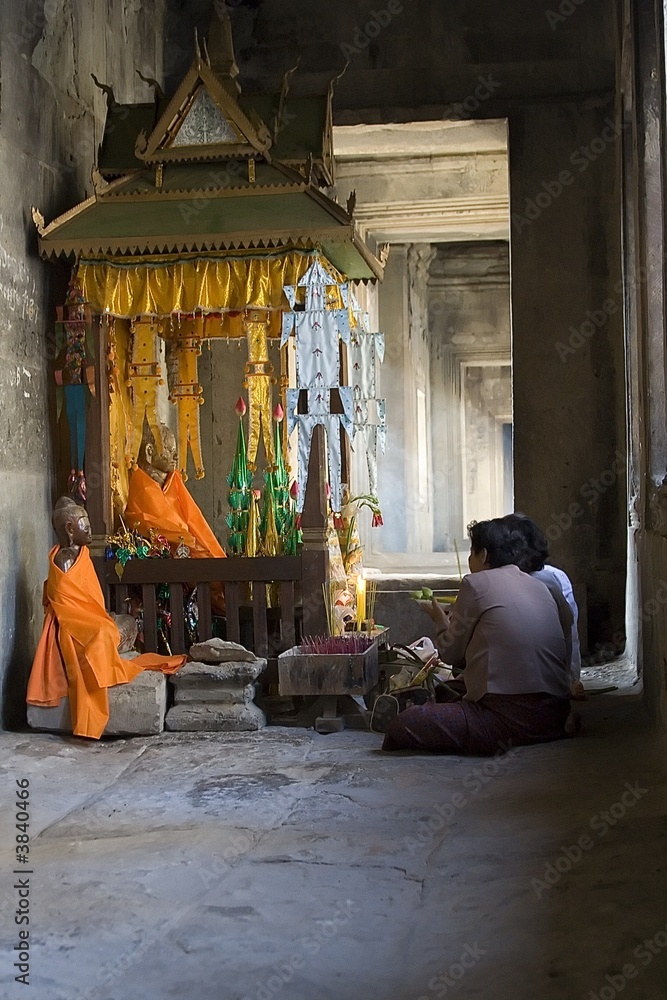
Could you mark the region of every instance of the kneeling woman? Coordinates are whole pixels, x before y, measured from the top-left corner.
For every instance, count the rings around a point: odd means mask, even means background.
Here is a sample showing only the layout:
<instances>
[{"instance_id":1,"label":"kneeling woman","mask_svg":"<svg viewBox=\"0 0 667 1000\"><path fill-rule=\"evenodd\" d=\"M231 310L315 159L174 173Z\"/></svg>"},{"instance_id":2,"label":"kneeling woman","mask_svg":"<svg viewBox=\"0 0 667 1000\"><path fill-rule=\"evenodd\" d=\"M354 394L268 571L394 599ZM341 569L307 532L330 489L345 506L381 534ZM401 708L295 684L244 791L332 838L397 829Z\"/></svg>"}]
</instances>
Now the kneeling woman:
<instances>
[{"instance_id":1,"label":"kneeling woman","mask_svg":"<svg viewBox=\"0 0 667 1000\"><path fill-rule=\"evenodd\" d=\"M525 543L521 532L497 519L472 524L469 528L471 551L469 559L470 575L465 576L450 614L434 601L427 611L439 627L437 643L442 661L462 669L465 692L461 700L408 708L390 723L382 749L490 755L514 746L547 742L565 737L565 723L569 713L569 650L555 597L543 583L521 571L515 563L520 560Z\"/></svg>"}]
</instances>

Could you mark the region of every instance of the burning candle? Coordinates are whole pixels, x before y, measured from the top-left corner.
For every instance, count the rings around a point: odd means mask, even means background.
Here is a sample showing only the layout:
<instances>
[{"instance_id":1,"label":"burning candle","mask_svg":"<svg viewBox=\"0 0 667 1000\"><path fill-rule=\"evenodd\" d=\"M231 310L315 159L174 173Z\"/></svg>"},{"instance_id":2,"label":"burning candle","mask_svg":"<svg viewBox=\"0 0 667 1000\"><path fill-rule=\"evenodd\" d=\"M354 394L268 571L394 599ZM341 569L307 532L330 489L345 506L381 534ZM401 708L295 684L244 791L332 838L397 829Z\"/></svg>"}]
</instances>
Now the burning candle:
<instances>
[{"instance_id":1,"label":"burning candle","mask_svg":"<svg viewBox=\"0 0 667 1000\"><path fill-rule=\"evenodd\" d=\"M362 574L357 577L356 584L356 617L357 629L361 630L362 624L366 618L366 581Z\"/></svg>"}]
</instances>

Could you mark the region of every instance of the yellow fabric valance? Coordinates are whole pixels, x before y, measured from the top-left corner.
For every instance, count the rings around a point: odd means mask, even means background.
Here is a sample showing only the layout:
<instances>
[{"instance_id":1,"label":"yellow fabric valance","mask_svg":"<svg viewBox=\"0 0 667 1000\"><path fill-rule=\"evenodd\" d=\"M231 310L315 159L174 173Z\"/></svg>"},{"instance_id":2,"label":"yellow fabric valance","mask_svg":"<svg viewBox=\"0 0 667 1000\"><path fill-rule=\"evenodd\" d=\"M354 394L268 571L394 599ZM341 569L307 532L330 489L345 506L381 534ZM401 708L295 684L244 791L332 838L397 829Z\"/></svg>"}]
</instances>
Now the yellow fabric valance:
<instances>
[{"instance_id":1,"label":"yellow fabric valance","mask_svg":"<svg viewBox=\"0 0 667 1000\"><path fill-rule=\"evenodd\" d=\"M252 306L276 310L289 309L282 290L284 285L295 285L312 263L313 252L293 250L278 256L273 253L248 255L124 258L122 262L106 259L79 262L76 275L85 299L95 313L126 319L140 316L167 317L173 314L185 314L240 311ZM326 258L320 257L322 264L338 283L345 280Z\"/></svg>"}]
</instances>

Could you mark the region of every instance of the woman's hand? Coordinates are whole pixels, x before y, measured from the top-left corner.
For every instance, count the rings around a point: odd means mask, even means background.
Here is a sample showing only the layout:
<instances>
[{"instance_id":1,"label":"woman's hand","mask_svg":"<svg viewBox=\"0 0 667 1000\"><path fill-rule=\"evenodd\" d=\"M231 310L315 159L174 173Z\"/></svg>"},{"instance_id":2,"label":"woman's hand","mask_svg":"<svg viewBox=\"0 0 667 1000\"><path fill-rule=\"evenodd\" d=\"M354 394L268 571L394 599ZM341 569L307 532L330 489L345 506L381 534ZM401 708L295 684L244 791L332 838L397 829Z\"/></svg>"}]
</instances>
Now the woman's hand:
<instances>
[{"instance_id":1,"label":"woman's hand","mask_svg":"<svg viewBox=\"0 0 667 1000\"><path fill-rule=\"evenodd\" d=\"M570 699L577 701L586 701L588 698L583 683L579 680L572 682L570 689Z\"/></svg>"},{"instance_id":2,"label":"woman's hand","mask_svg":"<svg viewBox=\"0 0 667 1000\"><path fill-rule=\"evenodd\" d=\"M435 597L430 601L424 600L417 600L416 602L421 609L432 619L437 628L438 632L446 630L449 624L449 613L445 611L442 604L437 601Z\"/></svg>"}]
</instances>

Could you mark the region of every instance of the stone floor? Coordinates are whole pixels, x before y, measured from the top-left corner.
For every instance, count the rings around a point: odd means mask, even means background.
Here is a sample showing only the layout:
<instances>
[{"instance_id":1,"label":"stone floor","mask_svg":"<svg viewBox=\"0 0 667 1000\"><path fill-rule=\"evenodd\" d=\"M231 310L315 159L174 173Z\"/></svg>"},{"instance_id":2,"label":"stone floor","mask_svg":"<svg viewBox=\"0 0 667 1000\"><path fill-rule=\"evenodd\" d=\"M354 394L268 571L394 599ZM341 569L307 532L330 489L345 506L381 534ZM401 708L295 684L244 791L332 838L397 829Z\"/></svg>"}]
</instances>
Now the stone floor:
<instances>
[{"instance_id":1,"label":"stone floor","mask_svg":"<svg viewBox=\"0 0 667 1000\"><path fill-rule=\"evenodd\" d=\"M0 733L2 808L2 998L29 996L37 1000L413 1000L458 997L467 1000L609 1000L619 994L638 1000L664 1000L667 977L667 908L666 879L667 790L664 739L646 726L639 697L598 696L587 703L582 737L489 760L382 754L378 735L355 732L320 737L312 731L270 728L256 734L176 734L99 743L30 733ZM14 982L12 945L18 943L16 878L25 878L30 870L30 993ZM15 878L13 792L15 779L30 779L31 865Z\"/></svg>"}]
</instances>

